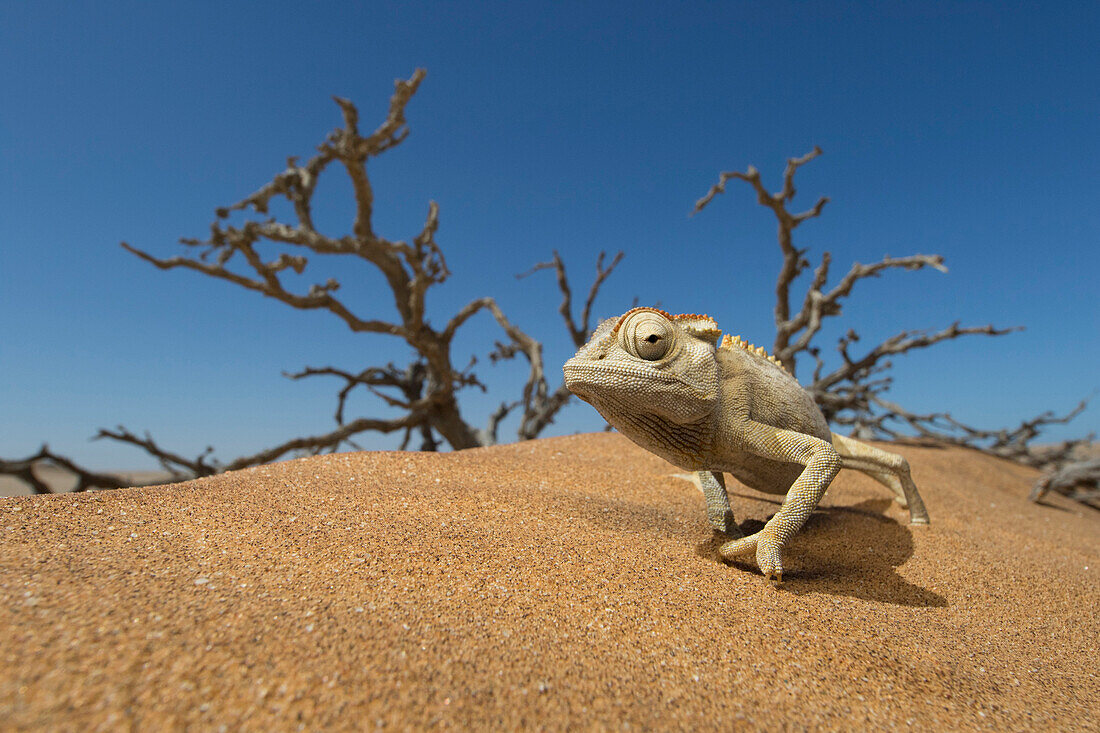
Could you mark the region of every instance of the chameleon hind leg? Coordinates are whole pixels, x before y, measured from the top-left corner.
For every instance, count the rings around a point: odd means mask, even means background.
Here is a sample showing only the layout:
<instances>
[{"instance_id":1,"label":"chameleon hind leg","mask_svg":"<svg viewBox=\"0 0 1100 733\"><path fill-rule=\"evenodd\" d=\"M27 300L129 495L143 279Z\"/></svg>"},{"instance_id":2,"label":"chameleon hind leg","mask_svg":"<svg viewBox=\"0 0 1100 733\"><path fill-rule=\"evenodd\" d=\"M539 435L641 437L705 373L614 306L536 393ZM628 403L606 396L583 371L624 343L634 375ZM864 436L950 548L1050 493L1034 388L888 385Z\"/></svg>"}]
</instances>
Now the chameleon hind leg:
<instances>
[{"instance_id":1,"label":"chameleon hind leg","mask_svg":"<svg viewBox=\"0 0 1100 733\"><path fill-rule=\"evenodd\" d=\"M696 471L695 478L705 497L708 520L715 530L724 534L735 537L740 537L741 533L736 524L729 502L723 474L717 471Z\"/></svg>"},{"instance_id":2,"label":"chameleon hind leg","mask_svg":"<svg viewBox=\"0 0 1100 733\"><path fill-rule=\"evenodd\" d=\"M853 465L845 460L842 455L842 468L852 468L861 472L870 477L883 486L891 490L899 506L903 508L908 508L908 501L905 495L903 487L900 480L896 474L871 468L865 468Z\"/></svg>"},{"instance_id":3,"label":"chameleon hind leg","mask_svg":"<svg viewBox=\"0 0 1100 733\"><path fill-rule=\"evenodd\" d=\"M892 490L897 497L900 504L909 510L911 524L929 524L929 516L923 501L911 477L908 461L900 455L884 451L851 438L833 433L832 442L842 461L842 467L855 469L869 476Z\"/></svg>"}]
</instances>

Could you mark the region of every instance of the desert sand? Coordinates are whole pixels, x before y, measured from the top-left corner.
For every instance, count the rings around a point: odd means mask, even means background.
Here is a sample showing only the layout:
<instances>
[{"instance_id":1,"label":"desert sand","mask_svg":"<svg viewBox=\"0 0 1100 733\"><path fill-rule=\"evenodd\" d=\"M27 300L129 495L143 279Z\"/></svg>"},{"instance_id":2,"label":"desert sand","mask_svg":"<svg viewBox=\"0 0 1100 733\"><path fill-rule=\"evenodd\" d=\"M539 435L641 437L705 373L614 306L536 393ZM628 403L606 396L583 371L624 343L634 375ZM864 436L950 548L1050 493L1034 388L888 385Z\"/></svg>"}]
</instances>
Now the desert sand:
<instances>
[{"instance_id":1,"label":"desert sand","mask_svg":"<svg viewBox=\"0 0 1100 733\"><path fill-rule=\"evenodd\" d=\"M933 517L931 527L911 527L885 490L859 474L843 471L821 506L785 553L785 582L777 589L751 567L721 562L699 490L670 465L613 434L591 434L446 454L367 452L300 459L171 486L0 500L0 727L13 730L205 729L518 728L794 729L804 728L1098 729L1100 702L1100 513L1053 496L1045 506L1025 501L1035 471L970 451L903 447ZM744 530L753 531L779 508L776 500L731 484L731 501Z\"/></svg>"}]
</instances>

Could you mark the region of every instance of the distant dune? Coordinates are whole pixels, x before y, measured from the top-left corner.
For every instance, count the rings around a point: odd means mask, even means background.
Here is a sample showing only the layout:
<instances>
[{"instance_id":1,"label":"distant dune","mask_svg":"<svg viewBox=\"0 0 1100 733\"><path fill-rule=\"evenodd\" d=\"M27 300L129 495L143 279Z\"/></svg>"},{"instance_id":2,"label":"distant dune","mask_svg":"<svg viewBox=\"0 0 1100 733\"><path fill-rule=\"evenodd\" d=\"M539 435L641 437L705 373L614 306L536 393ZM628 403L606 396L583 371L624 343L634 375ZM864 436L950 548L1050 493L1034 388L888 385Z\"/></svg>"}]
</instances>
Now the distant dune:
<instances>
[{"instance_id":1,"label":"distant dune","mask_svg":"<svg viewBox=\"0 0 1100 733\"><path fill-rule=\"evenodd\" d=\"M785 583L777 590L752 569L721 563L698 490L672 467L613 434L590 434L446 454L373 452L307 458L165 487L0 500L0 727L7 729L92 730L183 728L247 730L452 726L469 729L560 728L952 728L1096 730L1100 705L1100 514L1055 496L1044 506L1025 501L1036 472L970 451L902 447L932 514L932 527L911 529L885 491L861 475L845 471L785 555ZM731 486L736 517L751 531L777 510L774 499Z\"/></svg>"}]
</instances>

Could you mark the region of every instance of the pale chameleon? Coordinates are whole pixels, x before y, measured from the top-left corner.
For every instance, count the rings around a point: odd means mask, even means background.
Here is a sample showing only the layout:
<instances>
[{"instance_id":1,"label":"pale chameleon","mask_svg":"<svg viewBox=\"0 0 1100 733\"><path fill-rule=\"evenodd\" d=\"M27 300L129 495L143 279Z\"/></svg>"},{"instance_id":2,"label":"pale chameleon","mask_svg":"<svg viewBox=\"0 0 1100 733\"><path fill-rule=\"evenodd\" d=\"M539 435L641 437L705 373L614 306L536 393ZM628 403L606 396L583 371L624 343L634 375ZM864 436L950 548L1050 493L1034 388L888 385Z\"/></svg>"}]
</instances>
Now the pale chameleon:
<instances>
[{"instance_id":1,"label":"pale chameleon","mask_svg":"<svg viewBox=\"0 0 1100 733\"><path fill-rule=\"evenodd\" d=\"M733 336L722 337L716 322L704 315L672 315L654 308L634 308L618 318L602 321L587 344L564 364L565 383L572 392L595 407L609 423L632 441L678 466L695 472L704 494L709 521L715 529L735 538L719 547L726 560L753 554L763 575L782 581L781 550L807 520L841 467L863 472L891 490L903 507L908 507L911 524L928 524L928 514L903 457L832 432L813 398L773 357ZM728 472L744 485L765 493L787 495L780 510L757 532L744 538L733 519L722 472Z\"/></svg>"}]
</instances>

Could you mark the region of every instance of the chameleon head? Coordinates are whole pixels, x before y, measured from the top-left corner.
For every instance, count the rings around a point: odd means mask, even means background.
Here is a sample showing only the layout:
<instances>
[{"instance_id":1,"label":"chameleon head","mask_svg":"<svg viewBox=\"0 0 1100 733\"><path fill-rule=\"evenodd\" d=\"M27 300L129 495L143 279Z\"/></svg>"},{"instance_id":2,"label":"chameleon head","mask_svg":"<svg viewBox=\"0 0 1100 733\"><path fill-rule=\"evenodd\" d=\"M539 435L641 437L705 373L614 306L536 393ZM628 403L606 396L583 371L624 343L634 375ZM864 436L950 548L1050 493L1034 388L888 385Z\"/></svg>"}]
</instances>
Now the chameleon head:
<instances>
[{"instance_id":1,"label":"chameleon head","mask_svg":"<svg viewBox=\"0 0 1100 733\"><path fill-rule=\"evenodd\" d=\"M705 316L674 316L654 308L634 308L619 318L602 321L588 343L563 366L566 387L582 399L590 403L614 425L616 416L623 414L652 414L677 423L695 422L711 414L718 399L718 374L715 356L715 345L719 332L713 321Z\"/></svg>"}]
</instances>

